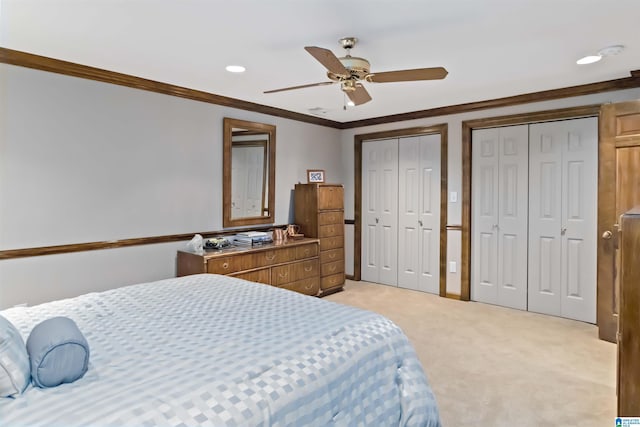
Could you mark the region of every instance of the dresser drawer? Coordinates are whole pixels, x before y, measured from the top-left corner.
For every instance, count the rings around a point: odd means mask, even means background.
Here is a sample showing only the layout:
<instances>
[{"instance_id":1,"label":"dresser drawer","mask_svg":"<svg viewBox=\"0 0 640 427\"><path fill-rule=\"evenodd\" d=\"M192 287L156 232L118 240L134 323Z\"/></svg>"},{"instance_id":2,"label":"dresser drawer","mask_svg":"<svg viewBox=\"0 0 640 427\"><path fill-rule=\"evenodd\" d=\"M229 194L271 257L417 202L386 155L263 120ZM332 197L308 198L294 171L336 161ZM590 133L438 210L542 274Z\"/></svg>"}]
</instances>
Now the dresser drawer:
<instances>
[{"instance_id":1,"label":"dresser drawer","mask_svg":"<svg viewBox=\"0 0 640 427\"><path fill-rule=\"evenodd\" d=\"M319 267L318 258L309 260L273 267L271 276L272 284L276 286L280 286L284 284L312 277L317 277L319 273Z\"/></svg>"},{"instance_id":2,"label":"dresser drawer","mask_svg":"<svg viewBox=\"0 0 640 427\"><path fill-rule=\"evenodd\" d=\"M332 237L328 237L320 239L320 248L321 252L327 250L338 248L342 248L344 245L344 236L336 236Z\"/></svg>"},{"instance_id":3,"label":"dresser drawer","mask_svg":"<svg viewBox=\"0 0 640 427\"><path fill-rule=\"evenodd\" d=\"M320 255L320 263L323 264L330 262L338 261L344 259L344 252L343 248L336 248L338 249L333 249L321 252Z\"/></svg>"},{"instance_id":4,"label":"dresser drawer","mask_svg":"<svg viewBox=\"0 0 640 427\"><path fill-rule=\"evenodd\" d=\"M259 267L271 265L295 260L296 253L294 248L284 248L280 249L275 249L271 250L261 251L252 255L253 259L253 266Z\"/></svg>"},{"instance_id":5,"label":"dresser drawer","mask_svg":"<svg viewBox=\"0 0 640 427\"><path fill-rule=\"evenodd\" d=\"M252 254L246 254L244 255L240 255L209 259L207 262L207 272L217 274L228 274L251 268L252 264Z\"/></svg>"},{"instance_id":6,"label":"dresser drawer","mask_svg":"<svg viewBox=\"0 0 640 427\"><path fill-rule=\"evenodd\" d=\"M344 191L342 186L318 186L318 209L322 210L331 209L343 209Z\"/></svg>"},{"instance_id":7,"label":"dresser drawer","mask_svg":"<svg viewBox=\"0 0 640 427\"><path fill-rule=\"evenodd\" d=\"M319 248L318 244L309 244L301 246L295 248L295 260L302 259L313 257L317 256Z\"/></svg>"},{"instance_id":8,"label":"dresser drawer","mask_svg":"<svg viewBox=\"0 0 640 427\"><path fill-rule=\"evenodd\" d=\"M325 237L338 236L344 235L344 224L332 224L319 227L319 237L321 238Z\"/></svg>"},{"instance_id":9,"label":"dresser drawer","mask_svg":"<svg viewBox=\"0 0 640 427\"><path fill-rule=\"evenodd\" d=\"M271 268L271 285L278 286L295 281L294 273L293 264L284 265Z\"/></svg>"},{"instance_id":10,"label":"dresser drawer","mask_svg":"<svg viewBox=\"0 0 640 427\"><path fill-rule=\"evenodd\" d=\"M333 288L338 287L344 285L345 277L343 273L338 273L340 274L335 274L330 276L322 277L321 280L321 289L324 290Z\"/></svg>"},{"instance_id":11,"label":"dresser drawer","mask_svg":"<svg viewBox=\"0 0 640 427\"><path fill-rule=\"evenodd\" d=\"M321 276L323 277L328 276L339 273L343 273L345 265L344 260L334 261L336 262L325 263L321 264Z\"/></svg>"},{"instance_id":12,"label":"dresser drawer","mask_svg":"<svg viewBox=\"0 0 640 427\"><path fill-rule=\"evenodd\" d=\"M321 226L329 224L344 224L344 218L343 211L329 211L327 212L322 212L318 214L318 224Z\"/></svg>"},{"instance_id":13,"label":"dresser drawer","mask_svg":"<svg viewBox=\"0 0 640 427\"><path fill-rule=\"evenodd\" d=\"M233 274L234 277L250 281L255 282L266 284L271 284L271 269L269 268L259 270L245 273L241 273Z\"/></svg>"},{"instance_id":14,"label":"dresser drawer","mask_svg":"<svg viewBox=\"0 0 640 427\"><path fill-rule=\"evenodd\" d=\"M320 282L318 277L313 277L305 279L296 281L282 285L281 288L290 290L309 295L314 296L318 294L320 286Z\"/></svg>"}]
</instances>

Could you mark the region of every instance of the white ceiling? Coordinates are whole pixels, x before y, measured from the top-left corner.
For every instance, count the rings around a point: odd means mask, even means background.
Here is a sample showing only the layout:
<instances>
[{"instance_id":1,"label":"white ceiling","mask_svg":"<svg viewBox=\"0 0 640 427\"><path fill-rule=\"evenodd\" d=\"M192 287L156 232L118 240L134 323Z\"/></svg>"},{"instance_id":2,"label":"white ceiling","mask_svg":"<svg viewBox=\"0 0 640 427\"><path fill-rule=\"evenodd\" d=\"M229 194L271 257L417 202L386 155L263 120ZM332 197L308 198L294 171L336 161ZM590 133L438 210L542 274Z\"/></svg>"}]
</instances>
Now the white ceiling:
<instances>
[{"instance_id":1,"label":"white ceiling","mask_svg":"<svg viewBox=\"0 0 640 427\"><path fill-rule=\"evenodd\" d=\"M319 116L343 122L627 77L630 70L640 69L639 0L252 0L0 0L0 46L33 53L307 114L317 106L327 112ZM348 35L361 39L351 54L369 59L373 71L443 66L450 72L445 81L365 84L374 101L343 111L344 97L337 84L272 94L261 93L270 89L326 81L325 69L302 48L311 44L330 49L339 57L344 53L337 40ZM575 59L616 43L627 46L622 53L588 66L576 66ZM228 64L243 64L248 70L239 75L224 71Z\"/></svg>"}]
</instances>

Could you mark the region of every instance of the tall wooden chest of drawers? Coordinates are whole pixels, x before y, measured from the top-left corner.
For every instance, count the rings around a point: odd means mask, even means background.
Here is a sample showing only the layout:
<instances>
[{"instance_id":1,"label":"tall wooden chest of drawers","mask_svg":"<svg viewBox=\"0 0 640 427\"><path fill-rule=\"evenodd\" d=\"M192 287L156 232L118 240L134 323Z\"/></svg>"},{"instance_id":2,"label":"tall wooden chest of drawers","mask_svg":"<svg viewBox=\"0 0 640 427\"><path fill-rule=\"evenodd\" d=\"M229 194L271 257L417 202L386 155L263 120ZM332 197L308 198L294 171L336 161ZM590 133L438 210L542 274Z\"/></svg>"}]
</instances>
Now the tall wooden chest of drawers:
<instances>
[{"instance_id":1,"label":"tall wooden chest of drawers","mask_svg":"<svg viewBox=\"0 0 640 427\"><path fill-rule=\"evenodd\" d=\"M344 287L345 277L344 234L344 187L339 184L313 183L315 184L296 184L294 197L295 209L295 223L300 226L300 232L306 236L320 239L320 295L326 295L340 290Z\"/></svg>"}]
</instances>

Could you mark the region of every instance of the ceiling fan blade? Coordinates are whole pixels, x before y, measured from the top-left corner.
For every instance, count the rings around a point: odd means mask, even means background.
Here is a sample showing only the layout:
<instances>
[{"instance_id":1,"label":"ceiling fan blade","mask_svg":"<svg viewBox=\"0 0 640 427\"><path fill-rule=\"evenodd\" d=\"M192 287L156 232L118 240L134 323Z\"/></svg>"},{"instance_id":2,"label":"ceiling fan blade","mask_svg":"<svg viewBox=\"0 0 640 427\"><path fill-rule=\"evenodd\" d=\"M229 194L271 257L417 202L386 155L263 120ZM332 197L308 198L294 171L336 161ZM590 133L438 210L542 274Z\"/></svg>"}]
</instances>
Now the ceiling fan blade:
<instances>
[{"instance_id":1,"label":"ceiling fan blade","mask_svg":"<svg viewBox=\"0 0 640 427\"><path fill-rule=\"evenodd\" d=\"M330 50L318 47L312 46L308 46L304 48L304 49L323 65L326 69L332 73L339 75L349 76L350 73L335 55Z\"/></svg>"},{"instance_id":2,"label":"ceiling fan blade","mask_svg":"<svg viewBox=\"0 0 640 427\"><path fill-rule=\"evenodd\" d=\"M277 89L274 90L264 91L265 94L278 92L292 90L310 87L330 85L335 83L337 83L332 81L328 81L326 82L316 83L289 87Z\"/></svg>"},{"instance_id":3,"label":"ceiling fan blade","mask_svg":"<svg viewBox=\"0 0 640 427\"><path fill-rule=\"evenodd\" d=\"M363 86L358 84L353 91L344 91L349 98L356 106L363 104L372 100L370 95L367 90Z\"/></svg>"},{"instance_id":4,"label":"ceiling fan blade","mask_svg":"<svg viewBox=\"0 0 640 427\"><path fill-rule=\"evenodd\" d=\"M446 78L448 72L444 67L435 67L433 68L427 68L393 71L377 73L372 73L367 79L368 81L380 83L410 81L427 80L436 80Z\"/></svg>"}]
</instances>

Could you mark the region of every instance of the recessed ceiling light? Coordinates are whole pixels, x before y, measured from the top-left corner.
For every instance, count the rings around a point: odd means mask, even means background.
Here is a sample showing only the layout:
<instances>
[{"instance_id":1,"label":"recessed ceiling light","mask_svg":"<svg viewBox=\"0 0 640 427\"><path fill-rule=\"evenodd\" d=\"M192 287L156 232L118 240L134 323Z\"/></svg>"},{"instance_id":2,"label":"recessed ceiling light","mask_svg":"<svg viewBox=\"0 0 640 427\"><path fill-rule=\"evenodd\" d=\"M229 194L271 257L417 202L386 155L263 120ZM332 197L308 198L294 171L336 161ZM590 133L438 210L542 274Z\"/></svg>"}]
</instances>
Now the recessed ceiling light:
<instances>
[{"instance_id":1,"label":"recessed ceiling light","mask_svg":"<svg viewBox=\"0 0 640 427\"><path fill-rule=\"evenodd\" d=\"M244 66L236 65L229 65L225 67L228 72L236 73L240 73L245 72L246 68Z\"/></svg>"},{"instance_id":2,"label":"recessed ceiling light","mask_svg":"<svg viewBox=\"0 0 640 427\"><path fill-rule=\"evenodd\" d=\"M591 64L600 61L604 57L616 55L623 51L625 47L622 45L612 45L599 50L596 55L589 55L579 59L575 62L580 65Z\"/></svg>"},{"instance_id":3,"label":"recessed ceiling light","mask_svg":"<svg viewBox=\"0 0 640 427\"><path fill-rule=\"evenodd\" d=\"M601 55L589 55L584 57L577 60L575 64L582 65L591 64L599 61L603 58L602 57Z\"/></svg>"}]
</instances>

